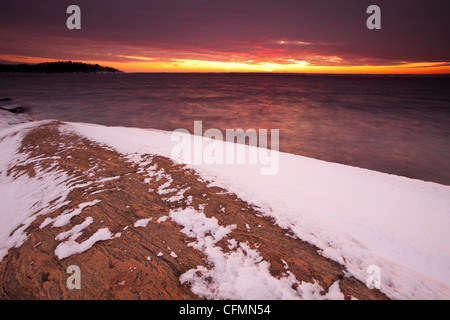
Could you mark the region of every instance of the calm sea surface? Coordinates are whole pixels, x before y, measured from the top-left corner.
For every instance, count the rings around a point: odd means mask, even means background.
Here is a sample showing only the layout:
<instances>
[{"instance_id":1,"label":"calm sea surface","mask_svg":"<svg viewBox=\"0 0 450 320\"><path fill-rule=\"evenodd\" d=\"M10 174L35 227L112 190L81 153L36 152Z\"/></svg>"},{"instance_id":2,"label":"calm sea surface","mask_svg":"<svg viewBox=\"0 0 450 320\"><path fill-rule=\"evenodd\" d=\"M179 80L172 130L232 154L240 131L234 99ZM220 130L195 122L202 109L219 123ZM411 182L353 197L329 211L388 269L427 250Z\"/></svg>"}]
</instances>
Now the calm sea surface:
<instances>
[{"instance_id":1,"label":"calm sea surface","mask_svg":"<svg viewBox=\"0 0 450 320\"><path fill-rule=\"evenodd\" d=\"M7 97L13 100L1 104L27 106L31 115L37 119L57 119L65 121L86 122L115 126L123 126L172 130L182 127L192 132L194 120L203 120L203 129L280 129L280 151L288 152L324 160L450 185L450 77L406 77L258 74L0 74L0 98Z\"/></svg>"}]
</instances>

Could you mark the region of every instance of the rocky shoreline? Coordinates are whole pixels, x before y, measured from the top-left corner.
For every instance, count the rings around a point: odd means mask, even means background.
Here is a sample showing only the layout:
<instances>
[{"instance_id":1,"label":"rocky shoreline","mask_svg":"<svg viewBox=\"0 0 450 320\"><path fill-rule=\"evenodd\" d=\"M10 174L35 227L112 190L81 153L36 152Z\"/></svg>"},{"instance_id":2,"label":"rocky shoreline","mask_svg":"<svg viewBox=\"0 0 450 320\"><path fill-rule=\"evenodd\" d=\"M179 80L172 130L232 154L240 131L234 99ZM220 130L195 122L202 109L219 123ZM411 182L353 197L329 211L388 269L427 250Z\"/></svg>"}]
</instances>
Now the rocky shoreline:
<instances>
[{"instance_id":1,"label":"rocky shoreline","mask_svg":"<svg viewBox=\"0 0 450 320\"><path fill-rule=\"evenodd\" d=\"M19 157L28 161L17 162L8 168L7 177L16 178L23 176L38 177L43 172L64 172L71 187L65 197L64 203L48 213L38 210L32 214L29 224L18 226L14 232L21 231L28 236L24 242L11 248L0 263L0 299L209 299L213 297L195 291L199 283L213 292L217 281L211 271L214 267L206 252L198 249L199 240L187 232L171 213L191 208L219 226L231 226L226 235L216 239L213 247L224 255L232 255L239 250L248 256L257 251L263 266L267 265L270 276L281 281L292 281L292 292L299 292L305 283L318 286L314 298L375 299L389 299L377 289L370 290L361 281L346 275L345 267L321 255L318 248L297 238L290 232L279 227L261 211L223 189L211 186L193 171L164 157L152 155L139 156L139 162L131 161L129 156L121 154L111 148L64 130L64 123L53 121L31 128L23 137ZM84 245L99 231L107 229L112 237L93 243L86 251L81 249L67 256L57 254L61 244ZM73 264L81 269L81 289L67 288L68 269ZM191 277L185 281L180 277L191 271ZM67 224L55 223L62 217L66 217ZM205 231L204 239L211 235Z\"/></svg>"}]
</instances>

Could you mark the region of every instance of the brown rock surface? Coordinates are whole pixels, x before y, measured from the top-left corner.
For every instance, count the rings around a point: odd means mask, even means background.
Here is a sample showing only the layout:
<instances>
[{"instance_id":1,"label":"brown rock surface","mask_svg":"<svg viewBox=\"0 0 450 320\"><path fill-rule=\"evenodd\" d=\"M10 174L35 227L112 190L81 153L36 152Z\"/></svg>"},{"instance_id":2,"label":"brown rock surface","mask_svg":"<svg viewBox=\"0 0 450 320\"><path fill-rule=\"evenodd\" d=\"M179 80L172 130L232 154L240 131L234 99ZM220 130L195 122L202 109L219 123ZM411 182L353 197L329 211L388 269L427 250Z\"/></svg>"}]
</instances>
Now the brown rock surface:
<instances>
[{"instance_id":1,"label":"brown rock surface","mask_svg":"<svg viewBox=\"0 0 450 320\"><path fill-rule=\"evenodd\" d=\"M20 152L35 160L26 165L11 167L8 172L10 176L25 174L33 176L37 167L64 170L82 186L73 188L67 196L68 203L48 215L36 213L34 221L26 230L29 239L19 247L11 249L0 263L0 299L200 299L190 289L189 283L181 284L179 278L183 273L200 265L210 268L204 255L187 244L194 241L181 232L182 227L170 219L157 220L168 215L172 208L185 208L187 204L185 199L189 197L191 206L197 209L201 206L206 217L215 217L221 226L237 225L229 236L239 242L247 242L251 248L257 248L264 260L269 262L272 275L279 278L285 271L286 262L290 271L300 281L310 282L317 281L326 291L336 281L340 280L340 289L346 298L369 299L388 299L379 290L370 290L357 279L344 277L344 267L320 255L317 247L292 236L259 211L237 197L217 187L211 187L194 172L163 157L148 155L144 156L140 165L111 149L60 129L62 123L54 122L34 129L25 136ZM108 228L116 238L109 240L96 242L89 250L60 259L55 254L55 250L62 241L54 239L62 232L68 231L85 221L90 216L93 221L75 241L81 243L90 238L99 228ZM80 204L100 199L95 205L85 207L80 214L73 216L67 225L58 228L50 223L44 226L42 222L76 209ZM65 272L70 265L77 265L81 271L81 289L68 289L66 284L69 274ZM168 197L175 195L179 190L188 187L182 201L167 201ZM167 182L171 183L167 195L155 192ZM148 175L156 168L165 170L166 176ZM147 226L135 227L136 220L149 219ZM223 240L217 243L225 251L230 250ZM167 174L174 180L168 181Z\"/></svg>"}]
</instances>

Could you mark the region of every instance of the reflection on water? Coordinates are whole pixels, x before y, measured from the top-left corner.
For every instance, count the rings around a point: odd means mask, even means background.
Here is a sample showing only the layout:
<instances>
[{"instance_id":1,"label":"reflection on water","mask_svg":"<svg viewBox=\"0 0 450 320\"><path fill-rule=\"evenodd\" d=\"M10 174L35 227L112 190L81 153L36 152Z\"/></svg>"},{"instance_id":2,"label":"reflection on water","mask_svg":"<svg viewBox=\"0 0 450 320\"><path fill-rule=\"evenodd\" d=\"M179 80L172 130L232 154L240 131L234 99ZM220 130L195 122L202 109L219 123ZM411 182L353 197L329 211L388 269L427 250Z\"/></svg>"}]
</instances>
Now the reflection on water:
<instances>
[{"instance_id":1,"label":"reflection on water","mask_svg":"<svg viewBox=\"0 0 450 320\"><path fill-rule=\"evenodd\" d=\"M280 150L311 157L450 185L450 77L400 77L257 74L68 74L50 75L0 74L0 97L13 98L12 103L29 104L33 116L38 119L56 118L65 121L89 122L117 126L128 126L169 130L184 128L192 132L194 120L203 120L203 130L210 128L227 129L280 129Z\"/></svg>"}]
</instances>

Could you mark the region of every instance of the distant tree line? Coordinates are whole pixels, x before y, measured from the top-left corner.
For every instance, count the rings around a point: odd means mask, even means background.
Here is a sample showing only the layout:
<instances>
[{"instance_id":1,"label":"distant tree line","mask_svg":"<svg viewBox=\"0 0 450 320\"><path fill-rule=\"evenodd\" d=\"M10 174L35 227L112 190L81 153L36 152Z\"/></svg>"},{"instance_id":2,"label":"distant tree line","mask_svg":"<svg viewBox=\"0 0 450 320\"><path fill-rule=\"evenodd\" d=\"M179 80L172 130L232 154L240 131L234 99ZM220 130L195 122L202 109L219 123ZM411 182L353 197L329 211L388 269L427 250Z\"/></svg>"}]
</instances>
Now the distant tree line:
<instances>
[{"instance_id":1,"label":"distant tree line","mask_svg":"<svg viewBox=\"0 0 450 320\"><path fill-rule=\"evenodd\" d=\"M122 71L109 67L101 66L97 64L90 64L78 62L66 61L59 61L57 62L48 62L36 64L0 64L0 72L19 72L42 73L117 73Z\"/></svg>"}]
</instances>

